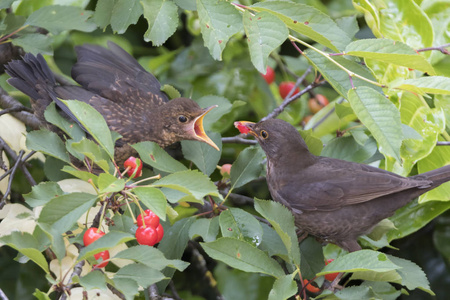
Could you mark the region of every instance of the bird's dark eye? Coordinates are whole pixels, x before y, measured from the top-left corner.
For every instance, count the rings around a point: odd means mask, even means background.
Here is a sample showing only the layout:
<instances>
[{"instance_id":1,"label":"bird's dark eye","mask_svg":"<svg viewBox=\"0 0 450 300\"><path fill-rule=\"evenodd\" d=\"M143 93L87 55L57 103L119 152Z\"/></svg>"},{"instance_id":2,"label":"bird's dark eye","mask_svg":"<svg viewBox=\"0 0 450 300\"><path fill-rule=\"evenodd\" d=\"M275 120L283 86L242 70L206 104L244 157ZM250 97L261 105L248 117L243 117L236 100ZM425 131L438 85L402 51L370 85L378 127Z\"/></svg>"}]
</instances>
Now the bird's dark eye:
<instances>
[{"instance_id":1,"label":"bird's dark eye","mask_svg":"<svg viewBox=\"0 0 450 300\"><path fill-rule=\"evenodd\" d=\"M264 139L268 139L266 138L270 135L266 132L268 131L263 130L260 132L260 136Z\"/></svg>"},{"instance_id":2,"label":"bird's dark eye","mask_svg":"<svg viewBox=\"0 0 450 300\"><path fill-rule=\"evenodd\" d=\"M182 123L188 122L187 121L187 117L183 115L180 115L178 118L178 120Z\"/></svg>"}]
</instances>

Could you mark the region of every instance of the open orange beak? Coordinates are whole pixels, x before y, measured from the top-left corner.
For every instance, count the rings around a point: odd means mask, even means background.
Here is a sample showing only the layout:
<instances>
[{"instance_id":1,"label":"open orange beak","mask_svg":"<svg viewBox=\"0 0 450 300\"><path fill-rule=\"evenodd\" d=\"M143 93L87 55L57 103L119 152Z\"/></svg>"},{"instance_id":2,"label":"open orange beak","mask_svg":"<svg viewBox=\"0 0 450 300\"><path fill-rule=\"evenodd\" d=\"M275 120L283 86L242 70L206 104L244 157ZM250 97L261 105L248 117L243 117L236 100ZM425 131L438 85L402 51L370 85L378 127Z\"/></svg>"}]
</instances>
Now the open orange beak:
<instances>
[{"instance_id":1,"label":"open orange beak","mask_svg":"<svg viewBox=\"0 0 450 300\"><path fill-rule=\"evenodd\" d=\"M204 142L214 148L218 151L220 151L219 147L207 136L204 130L203 123L203 119L206 114L214 108L218 106L216 105L212 106L211 106L204 109L202 114L195 119L193 123L193 129L196 139L200 141Z\"/></svg>"},{"instance_id":2,"label":"open orange beak","mask_svg":"<svg viewBox=\"0 0 450 300\"><path fill-rule=\"evenodd\" d=\"M249 133L255 136L256 138L256 134L253 130L253 126L256 124L254 122L244 121L236 121L235 123L234 121L234 126L239 130L241 134L247 134Z\"/></svg>"}]
</instances>

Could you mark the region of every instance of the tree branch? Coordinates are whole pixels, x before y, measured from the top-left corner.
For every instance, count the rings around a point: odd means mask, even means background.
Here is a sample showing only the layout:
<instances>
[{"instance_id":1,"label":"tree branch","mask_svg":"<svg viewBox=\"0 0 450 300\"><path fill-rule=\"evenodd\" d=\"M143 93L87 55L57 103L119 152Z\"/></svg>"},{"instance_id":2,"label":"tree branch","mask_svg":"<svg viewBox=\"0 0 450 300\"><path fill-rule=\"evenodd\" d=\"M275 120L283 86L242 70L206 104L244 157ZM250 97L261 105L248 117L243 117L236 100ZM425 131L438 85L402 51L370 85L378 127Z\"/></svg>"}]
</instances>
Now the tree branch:
<instances>
[{"instance_id":1,"label":"tree branch","mask_svg":"<svg viewBox=\"0 0 450 300\"><path fill-rule=\"evenodd\" d=\"M16 111L19 107L24 107L23 105L8 94L4 89L0 87L0 106L5 110L9 109L13 110L9 113L13 116L24 123L25 125L29 126L34 129L38 129L38 128L42 127L42 124L33 113L29 112L27 107L27 109ZM4 113L0 112L0 116Z\"/></svg>"}]
</instances>

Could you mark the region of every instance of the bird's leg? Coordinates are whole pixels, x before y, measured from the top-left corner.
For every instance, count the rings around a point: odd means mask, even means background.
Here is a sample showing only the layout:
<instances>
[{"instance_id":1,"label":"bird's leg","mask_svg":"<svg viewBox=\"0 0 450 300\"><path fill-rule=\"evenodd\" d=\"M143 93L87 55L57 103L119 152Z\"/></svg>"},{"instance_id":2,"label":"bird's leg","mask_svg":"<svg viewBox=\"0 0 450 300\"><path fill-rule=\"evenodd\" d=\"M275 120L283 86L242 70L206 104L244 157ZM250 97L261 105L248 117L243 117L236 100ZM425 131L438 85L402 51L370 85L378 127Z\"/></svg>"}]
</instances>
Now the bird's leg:
<instances>
[{"instance_id":1,"label":"bird's leg","mask_svg":"<svg viewBox=\"0 0 450 300\"><path fill-rule=\"evenodd\" d=\"M342 290L343 288L343 286L339 284L340 280L341 280L345 273L344 272L340 272L332 282L328 282L326 279L324 283L324 288L331 290L332 292L336 292L338 290Z\"/></svg>"},{"instance_id":2,"label":"bird's leg","mask_svg":"<svg viewBox=\"0 0 450 300\"><path fill-rule=\"evenodd\" d=\"M301 229L297 229L296 233L298 238L298 243L301 243L308 235L309 234L305 231Z\"/></svg>"}]
</instances>

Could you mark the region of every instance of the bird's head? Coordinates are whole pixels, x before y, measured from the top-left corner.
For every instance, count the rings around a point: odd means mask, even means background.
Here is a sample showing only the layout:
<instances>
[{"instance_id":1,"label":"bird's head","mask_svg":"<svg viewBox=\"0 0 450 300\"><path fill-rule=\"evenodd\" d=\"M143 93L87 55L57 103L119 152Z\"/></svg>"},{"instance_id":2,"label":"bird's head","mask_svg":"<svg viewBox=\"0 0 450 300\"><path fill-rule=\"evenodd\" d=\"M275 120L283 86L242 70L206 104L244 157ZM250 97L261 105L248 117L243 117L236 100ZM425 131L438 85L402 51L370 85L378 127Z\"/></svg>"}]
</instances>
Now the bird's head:
<instances>
[{"instance_id":1,"label":"bird's head","mask_svg":"<svg viewBox=\"0 0 450 300\"><path fill-rule=\"evenodd\" d=\"M282 157L286 158L295 153L309 153L307 146L303 139L295 128L285 121L278 119L268 119L268 120L256 123L245 121L238 121L234 123L235 127L242 133L248 133L254 136L270 160L270 158Z\"/></svg>"},{"instance_id":2,"label":"bird's head","mask_svg":"<svg viewBox=\"0 0 450 300\"><path fill-rule=\"evenodd\" d=\"M211 146L217 150L220 150L216 144L206 135L203 125L203 118L208 112L218 105L208 107L203 109L193 100L186 98L177 98L168 102L163 106L159 117L163 119L164 128L163 129L167 134L177 140L195 140L203 142Z\"/></svg>"}]
</instances>

